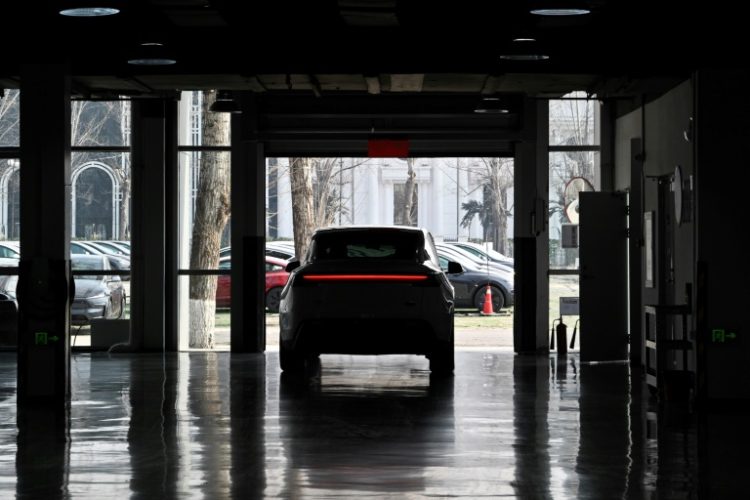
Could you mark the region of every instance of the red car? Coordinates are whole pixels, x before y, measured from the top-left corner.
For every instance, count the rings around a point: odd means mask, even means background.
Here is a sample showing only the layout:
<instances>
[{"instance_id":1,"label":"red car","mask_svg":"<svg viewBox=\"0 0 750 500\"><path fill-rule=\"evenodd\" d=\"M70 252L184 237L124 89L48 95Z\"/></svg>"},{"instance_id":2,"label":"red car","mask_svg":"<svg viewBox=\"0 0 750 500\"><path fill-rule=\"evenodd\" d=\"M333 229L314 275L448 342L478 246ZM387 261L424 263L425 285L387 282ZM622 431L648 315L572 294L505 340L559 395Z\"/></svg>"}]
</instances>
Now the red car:
<instances>
[{"instance_id":1,"label":"red car","mask_svg":"<svg viewBox=\"0 0 750 500\"><path fill-rule=\"evenodd\" d=\"M285 269L287 262L277 258L266 256L265 259L266 264L265 287L266 306L270 312L279 312L280 293L287 281L289 274ZM231 306L231 275L220 275L218 279L216 298L216 306L220 308L227 308ZM225 258L220 261L219 269L231 269L231 258Z\"/></svg>"}]
</instances>

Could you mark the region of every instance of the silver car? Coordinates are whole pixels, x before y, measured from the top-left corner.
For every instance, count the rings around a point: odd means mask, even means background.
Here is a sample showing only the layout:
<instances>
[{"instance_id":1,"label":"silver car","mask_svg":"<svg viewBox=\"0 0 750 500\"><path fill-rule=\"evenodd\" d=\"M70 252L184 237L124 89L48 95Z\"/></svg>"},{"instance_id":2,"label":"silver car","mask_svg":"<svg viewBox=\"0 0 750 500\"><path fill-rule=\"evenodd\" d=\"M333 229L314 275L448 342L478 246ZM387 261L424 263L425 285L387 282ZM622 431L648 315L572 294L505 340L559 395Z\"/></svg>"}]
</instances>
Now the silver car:
<instances>
[{"instance_id":1,"label":"silver car","mask_svg":"<svg viewBox=\"0 0 750 500\"><path fill-rule=\"evenodd\" d=\"M307 363L323 353L366 354L419 354L429 358L431 371L435 373L451 373L454 368L454 289L441 269L431 234L423 229L404 227L369 227L324 228L314 232L305 262L293 261L286 267L292 273L281 295L280 312L280 363L283 371L302 371ZM461 272L461 265L451 262L451 272Z\"/></svg>"}]
</instances>

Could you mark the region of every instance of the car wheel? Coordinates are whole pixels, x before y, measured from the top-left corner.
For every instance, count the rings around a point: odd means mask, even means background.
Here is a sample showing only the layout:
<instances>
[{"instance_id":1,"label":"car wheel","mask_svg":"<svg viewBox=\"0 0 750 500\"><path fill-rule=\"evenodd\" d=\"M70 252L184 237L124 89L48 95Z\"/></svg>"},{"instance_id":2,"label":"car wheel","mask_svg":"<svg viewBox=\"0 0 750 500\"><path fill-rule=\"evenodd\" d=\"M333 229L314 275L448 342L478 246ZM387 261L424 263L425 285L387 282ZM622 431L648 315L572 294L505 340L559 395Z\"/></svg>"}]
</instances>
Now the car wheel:
<instances>
[{"instance_id":1,"label":"car wheel","mask_svg":"<svg viewBox=\"0 0 750 500\"><path fill-rule=\"evenodd\" d=\"M503 293L500 288L493 285L490 286L492 300L493 312L499 312L503 307L505 302ZM475 294L474 299L475 307L481 312L483 309L486 292L486 286L481 286Z\"/></svg>"},{"instance_id":2,"label":"car wheel","mask_svg":"<svg viewBox=\"0 0 750 500\"><path fill-rule=\"evenodd\" d=\"M280 297L282 289L281 287L274 287L267 292L266 297L266 306L270 312L276 313L279 312L280 301Z\"/></svg>"},{"instance_id":3,"label":"car wheel","mask_svg":"<svg viewBox=\"0 0 750 500\"><path fill-rule=\"evenodd\" d=\"M448 375L453 373L454 369L454 343L452 339L451 341L438 343L430 354L429 361L430 372L434 375Z\"/></svg>"}]
</instances>

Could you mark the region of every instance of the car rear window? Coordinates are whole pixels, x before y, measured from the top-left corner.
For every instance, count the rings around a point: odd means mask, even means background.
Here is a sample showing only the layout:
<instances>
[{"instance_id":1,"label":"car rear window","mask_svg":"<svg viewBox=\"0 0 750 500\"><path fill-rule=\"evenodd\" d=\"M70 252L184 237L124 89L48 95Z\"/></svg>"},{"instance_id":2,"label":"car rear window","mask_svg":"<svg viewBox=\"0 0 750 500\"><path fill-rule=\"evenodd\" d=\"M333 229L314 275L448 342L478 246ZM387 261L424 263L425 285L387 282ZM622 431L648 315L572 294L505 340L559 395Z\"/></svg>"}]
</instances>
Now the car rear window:
<instances>
[{"instance_id":1,"label":"car rear window","mask_svg":"<svg viewBox=\"0 0 750 500\"><path fill-rule=\"evenodd\" d=\"M313 261L328 260L369 259L396 260L404 260L420 262L424 261L423 238L420 232L394 231L364 231L360 232L350 231L343 232L330 232L317 235L313 242L311 257Z\"/></svg>"}]
</instances>

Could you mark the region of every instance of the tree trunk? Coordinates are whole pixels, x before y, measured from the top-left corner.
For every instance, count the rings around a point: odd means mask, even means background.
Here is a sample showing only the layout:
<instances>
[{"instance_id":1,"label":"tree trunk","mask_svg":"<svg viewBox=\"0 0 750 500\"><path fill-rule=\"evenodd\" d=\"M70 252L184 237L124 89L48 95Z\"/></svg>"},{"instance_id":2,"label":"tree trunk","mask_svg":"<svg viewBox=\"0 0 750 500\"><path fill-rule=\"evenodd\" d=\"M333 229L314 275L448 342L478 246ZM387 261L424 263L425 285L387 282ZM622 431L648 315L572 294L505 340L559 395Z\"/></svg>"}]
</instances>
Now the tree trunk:
<instances>
[{"instance_id":1,"label":"tree trunk","mask_svg":"<svg viewBox=\"0 0 750 500\"><path fill-rule=\"evenodd\" d=\"M129 164L128 166L128 171L123 173L120 186L121 190L121 199L119 219L119 235L117 235L118 239L125 241L130 241L130 179Z\"/></svg>"},{"instance_id":2,"label":"tree trunk","mask_svg":"<svg viewBox=\"0 0 750 500\"><path fill-rule=\"evenodd\" d=\"M312 233L315 229L314 216L312 175L311 160L307 158L289 158L290 177L292 204L293 229L296 258L302 261L306 254Z\"/></svg>"},{"instance_id":3,"label":"tree trunk","mask_svg":"<svg viewBox=\"0 0 750 500\"><path fill-rule=\"evenodd\" d=\"M200 159L199 182L196 198L190 261L190 269L218 269L221 236L230 215L230 193L229 156L221 153L203 152ZM214 348L215 302L218 276L191 276L189 293L190 303L190 346L198 348ZM205 91L203 95L202 115L203 119L203 146L211 146L229 144L229 115L224 113L213 113L208 109L215 100L217 91Z\"/></svg>"},{"instance_id":4,"label":"tree trunk","mask_svg":"<svg viewBox=\"0 0 750 500\"><path fill-rule=\"evenodd\" d=\"M405 188L405 204L404 221L405 225L410 226L414 225L413 216L414 198L416 182L416 174L413 167L414 162L414 158L408 158L407 161L408 168L407 173L407 178Z\"/></svg>"}]
</instances>

